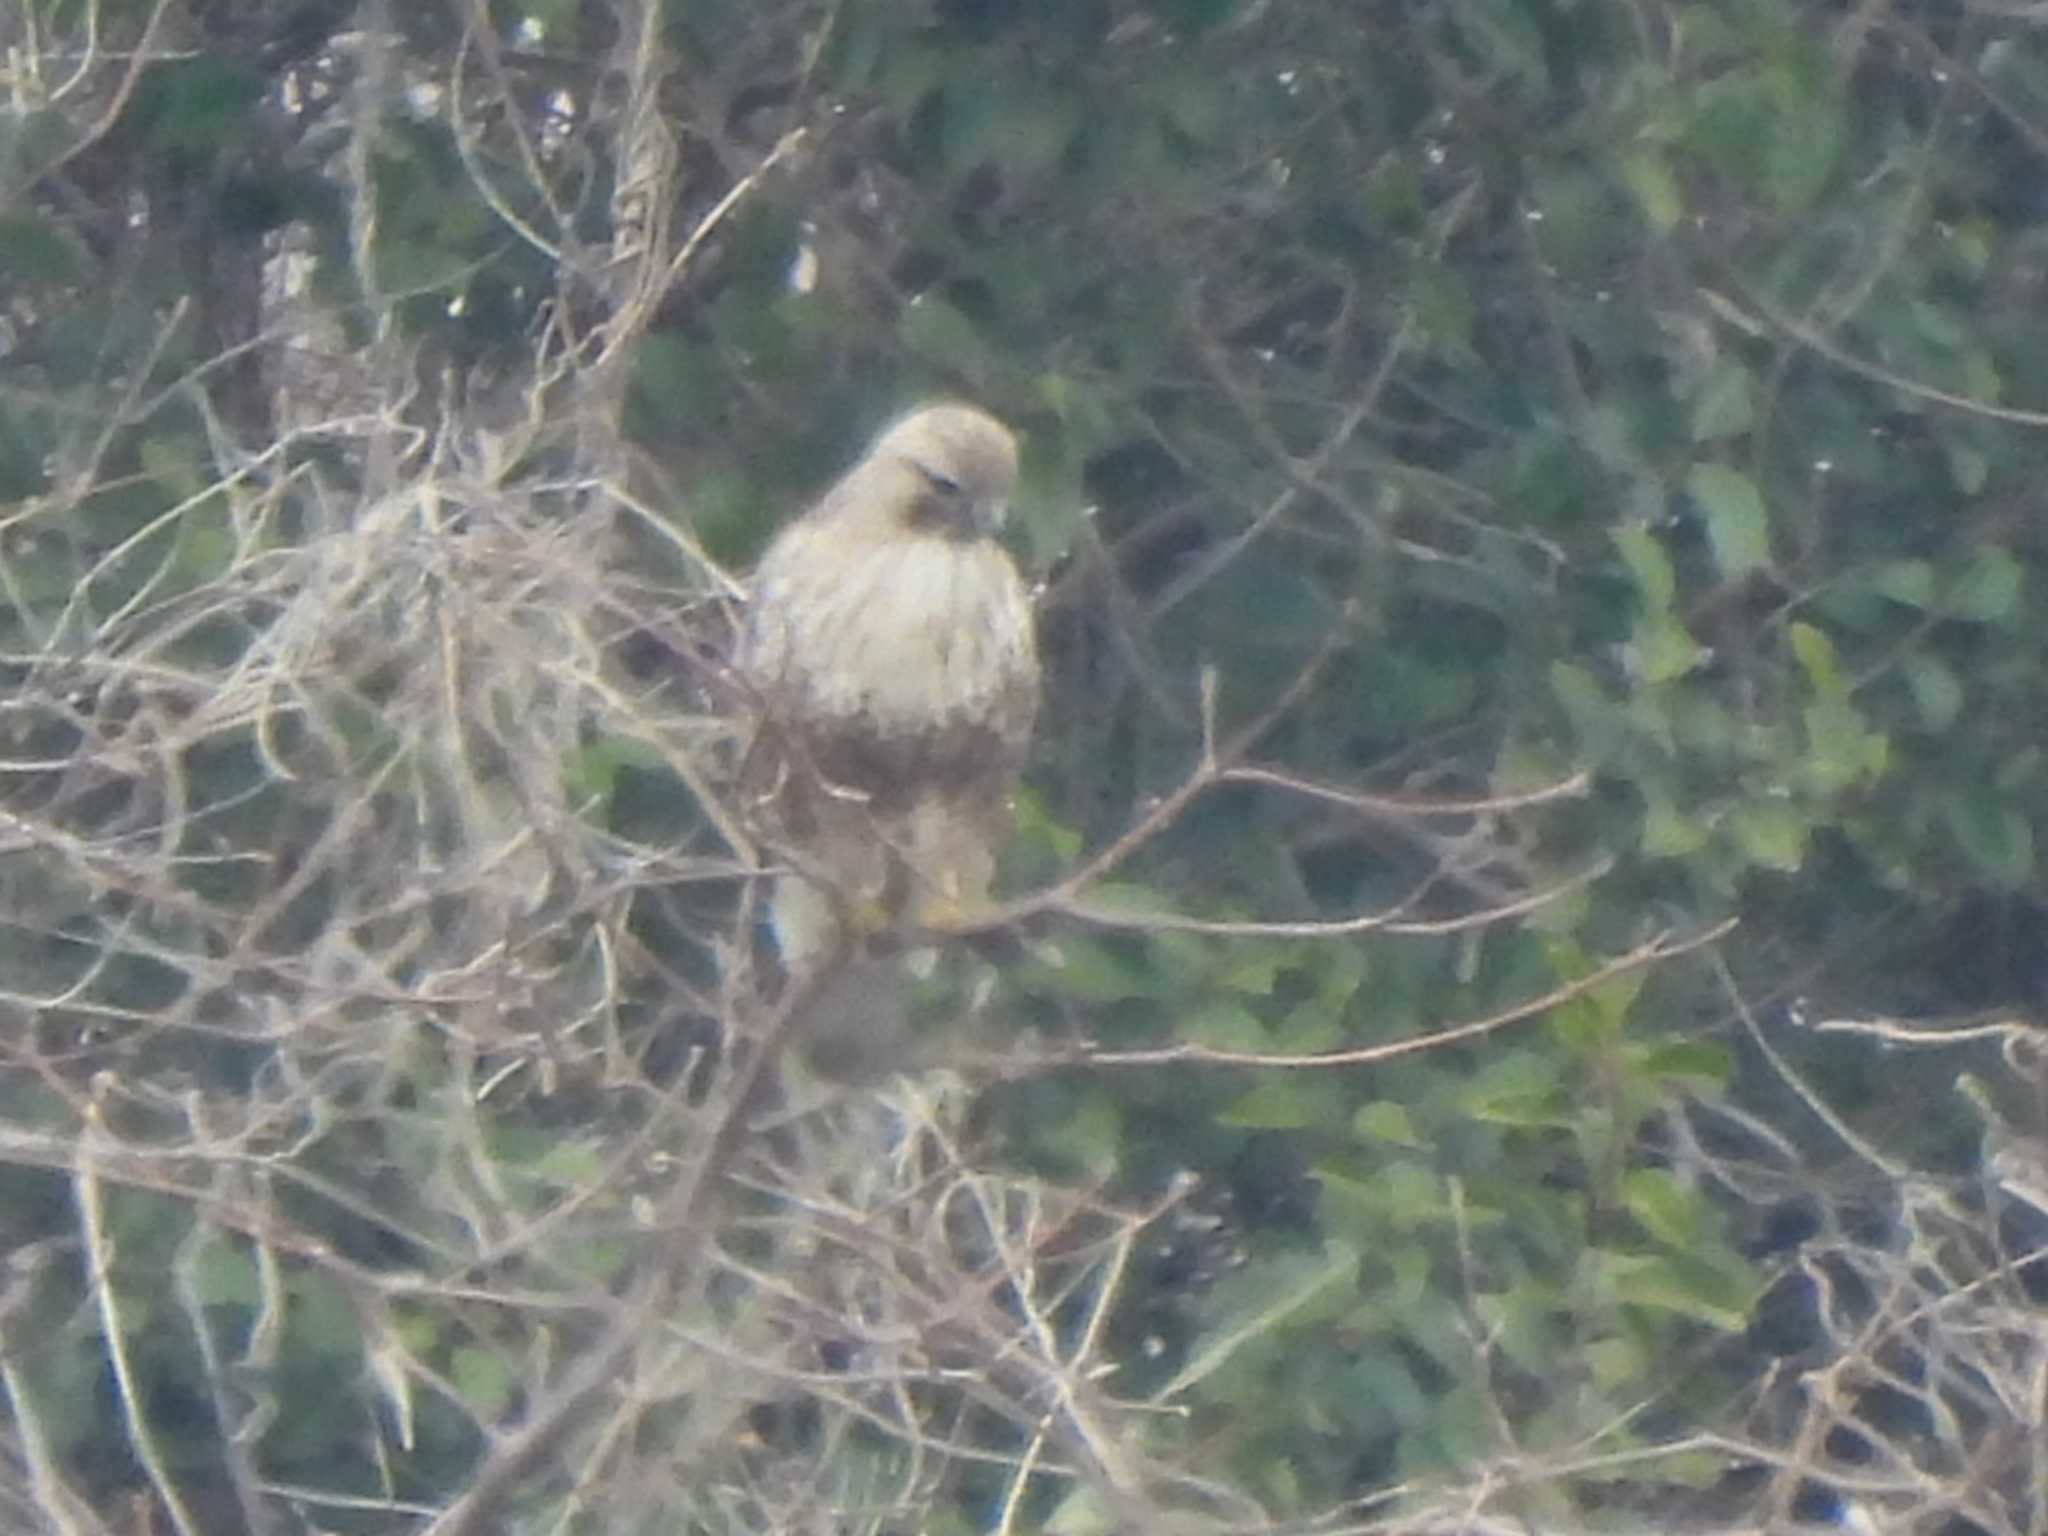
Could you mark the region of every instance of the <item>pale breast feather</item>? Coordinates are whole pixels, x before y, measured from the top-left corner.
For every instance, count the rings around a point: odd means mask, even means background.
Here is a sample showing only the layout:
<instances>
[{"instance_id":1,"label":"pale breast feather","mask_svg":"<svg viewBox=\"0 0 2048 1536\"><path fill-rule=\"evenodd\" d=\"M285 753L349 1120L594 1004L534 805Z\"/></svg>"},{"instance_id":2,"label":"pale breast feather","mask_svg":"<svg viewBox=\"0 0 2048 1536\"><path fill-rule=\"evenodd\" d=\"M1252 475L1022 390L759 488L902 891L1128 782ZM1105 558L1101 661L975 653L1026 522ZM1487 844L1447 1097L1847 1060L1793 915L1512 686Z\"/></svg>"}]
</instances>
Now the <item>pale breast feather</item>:
<instances>
[{"instance_id":1,"label":"pale breast feather","mask_svg":"<svg viewBox=\"0 0 2048 1536\"><path fill-rule=\"evenodd\" d=\"M1036 714L1038 667L1028 596L1009 556L993 541L912 536L870 542L833 538L829 525L791 528L763 560L741 662L772 718L803 734L820 772L864 791L890 791L907 775L961 787L987 775L1002 779L1016 772Z\"/></svg>"}]
</instances>

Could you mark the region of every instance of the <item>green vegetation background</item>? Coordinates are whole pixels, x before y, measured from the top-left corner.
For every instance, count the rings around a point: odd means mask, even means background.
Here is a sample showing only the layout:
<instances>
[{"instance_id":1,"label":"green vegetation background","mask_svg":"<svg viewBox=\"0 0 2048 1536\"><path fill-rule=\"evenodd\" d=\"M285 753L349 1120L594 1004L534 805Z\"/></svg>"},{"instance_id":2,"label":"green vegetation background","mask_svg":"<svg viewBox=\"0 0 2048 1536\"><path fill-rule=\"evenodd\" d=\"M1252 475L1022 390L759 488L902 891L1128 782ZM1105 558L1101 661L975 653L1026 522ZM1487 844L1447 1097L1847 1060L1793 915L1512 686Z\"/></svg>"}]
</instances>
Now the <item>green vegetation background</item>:
<instances>
[{"instance_id":1,"label":"green vegetation background","mask_svg":"<svg viewBox=\"0 0 2048 1536\"><path fill-rule=\"evenodd\" d=\"M483 1294L533 1281L476 1257L475 1207L536 1214L603 1182L719 1011L741 881L701 797L718 751L660 721L716 713L717 564L736 571L893 407L941 390L974 397L1026 436L1016 550L1040 585L1050 692L1008 877L1041 892L1126 833L1276 699L1286 704L1234 766L1115 870L1033 918L1034 949L1002 961L983 1049L1130 1053L985 1082L973 1157L1138 1208L1194 1172L1193 1217L1146 1234L1102 1345L1117 1396L1175 1403L1128 1433L1288 1519L1513 1464L1501 1507L1554 1518L1713 1488L1806 1422L1768 1384L1829 1331L1758 1322L1799 1253L1776 1219L1886 1253L1904 1170L1955 1192L1957 1284L2003 1272L1979 1151L2043 1132L2041 830L2048 807L2043 478L2048 419L2048 38L2019 9L1926 0L1238 0L426 5L35 0L4 21L12 99L0 119L0 1212L12 1481L21 1519L55 1518L40 1465L121 1530L169 1483L227 1528L409 1530L452 1500L576 1335ZM1513 1023L1372 1065L1267 1070L1219 1058L1364 1049L1507 1013ZM1838 1018L2019 1023L1930 1045L1810 1026ZM556 945L520 977L424 995L471 953ZM999 1478L969 1466L934 1504L955 1529L987 1528ZM1086 1531L1105 1518L1047 1479L1009 1520ZM485 867L479 829L531 826L546 856ZM599 1289L636 1262L624 1221L581 1256ZM451 1194L451 1138L504 1185ZM468 637L461 666L410 647L453 623ZM623 292L626 255L652 248L661 283ZM1680 954L1575 985L1658 942Z\"/></svg>"}]
</instances>

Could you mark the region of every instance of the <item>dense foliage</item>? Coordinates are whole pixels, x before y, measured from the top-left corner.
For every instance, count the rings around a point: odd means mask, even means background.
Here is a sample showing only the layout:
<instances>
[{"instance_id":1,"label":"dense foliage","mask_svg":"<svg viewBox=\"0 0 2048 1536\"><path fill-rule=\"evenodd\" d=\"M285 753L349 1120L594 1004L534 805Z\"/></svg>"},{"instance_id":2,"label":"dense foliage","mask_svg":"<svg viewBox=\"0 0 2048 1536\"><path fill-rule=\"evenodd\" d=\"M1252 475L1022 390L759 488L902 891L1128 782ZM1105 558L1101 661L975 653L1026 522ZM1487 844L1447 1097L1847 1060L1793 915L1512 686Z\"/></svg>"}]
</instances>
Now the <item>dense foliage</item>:
<instances>
[{"instance_id":1,"label":"dense foliage","mask_svg":"<svg viewBox=\"0 0 2048 1536\"><path fill-rule=\"evenodd\" d=\"M2048 422L2048 41L2025 6L1916 0L1044 0L30 1L0 20L0 723L0 1506L9 1529L223 1531L1256 1528L1311 1518L1400 1530L1815 1514L1845 1487L1885 1529L2039 1531L2045 1515L2048 1097L2039 831L2048 825L2048 548L2038 505ZM1036 582L1050 689L996 922L919 970L909 1033L865 1072L783 1063L795 1007L758 935L760 854L731 786L747 708L722 663L751 556L894 408L938 392L975 399L1025 436L1014 546Z\"/></svg>"}]
</instances>

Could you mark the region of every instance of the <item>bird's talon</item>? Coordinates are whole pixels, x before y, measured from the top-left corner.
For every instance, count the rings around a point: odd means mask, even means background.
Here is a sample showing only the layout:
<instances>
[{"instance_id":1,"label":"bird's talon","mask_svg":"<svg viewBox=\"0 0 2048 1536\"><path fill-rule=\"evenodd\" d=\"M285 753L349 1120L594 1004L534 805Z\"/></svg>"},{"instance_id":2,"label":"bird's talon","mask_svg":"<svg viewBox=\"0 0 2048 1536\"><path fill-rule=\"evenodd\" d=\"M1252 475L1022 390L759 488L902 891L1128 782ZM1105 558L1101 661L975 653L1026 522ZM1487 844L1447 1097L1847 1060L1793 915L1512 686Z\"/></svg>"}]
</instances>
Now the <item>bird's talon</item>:
<instances>
[{"instance_id":1,"label":"bird's talon","mask_svg":"<svg viewBox=\"0 0 2048 1536\"><path fill-rule=\"evenodd\" d=\"M850 902L847 917L850 934L856 938L869 938L886 931L892 924L887 906L880 899L864 898Z\"/></svg>"},{"instance_id":2,"label":"bird's talon","mask_svg":"<svg viewBox=\"0 0 2048 1536\"><path fill-rule=\"evenodd\" d=\"M956 933L971 930L983 925L996 909L992 903L943 892L932 892L913 905L910 915L914 927L937 933Z\"/></svg>"}]
</instances>

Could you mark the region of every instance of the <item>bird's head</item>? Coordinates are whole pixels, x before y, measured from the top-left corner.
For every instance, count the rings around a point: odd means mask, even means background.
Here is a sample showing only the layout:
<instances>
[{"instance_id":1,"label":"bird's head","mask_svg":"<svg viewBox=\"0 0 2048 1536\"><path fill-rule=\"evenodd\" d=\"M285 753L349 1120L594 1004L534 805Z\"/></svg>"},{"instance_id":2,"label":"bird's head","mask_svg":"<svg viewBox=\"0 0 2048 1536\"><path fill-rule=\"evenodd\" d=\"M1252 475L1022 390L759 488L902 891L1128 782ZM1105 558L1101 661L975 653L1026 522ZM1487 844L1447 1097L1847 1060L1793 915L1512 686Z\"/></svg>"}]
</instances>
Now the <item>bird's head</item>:
<instances>
[{"instance_id":1,"label":"bird's head","mask_svg":"<svg viewBox=\"0 0 2048 1536\"><path fill-rule=\"evenodd\" d=\"M1001 526L1016 483L1018 466L1015 437L998 420L974 407L954 402L924 406L899 419L876 441L867 464L890 480L905 525L963 541L992 536Z\"/></svg>"}]
</instances>

